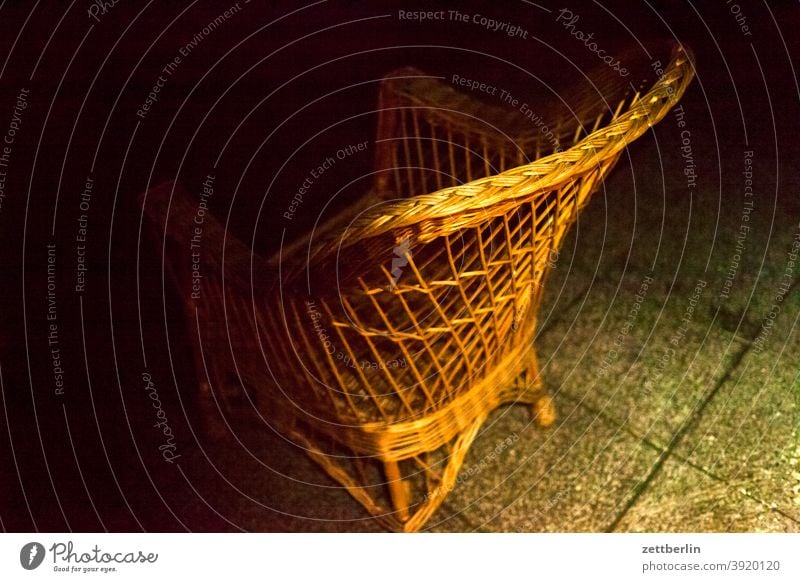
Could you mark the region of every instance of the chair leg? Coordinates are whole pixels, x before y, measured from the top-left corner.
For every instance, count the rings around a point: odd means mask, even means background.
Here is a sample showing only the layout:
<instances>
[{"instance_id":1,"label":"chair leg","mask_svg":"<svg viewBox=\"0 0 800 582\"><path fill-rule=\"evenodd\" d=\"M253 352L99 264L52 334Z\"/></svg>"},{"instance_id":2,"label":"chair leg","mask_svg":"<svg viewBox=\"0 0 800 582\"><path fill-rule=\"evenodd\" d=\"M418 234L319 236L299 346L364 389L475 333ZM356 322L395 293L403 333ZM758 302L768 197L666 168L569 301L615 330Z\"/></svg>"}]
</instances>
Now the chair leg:
<instances>
[{"instance_id":1,"label":"chair leg","mask_svg":"<svg viewBox=\"0 0 800 582\"><path fill-rule=\"evenodd\" d=\"M407 521L409 517L408 508L408 494L405 483L403 482L400 470L397 462L385 462L385 470L393 506L396 510L398 519L402 522Z\"/></svg>"},{"instance_id":2,"label":"chair leg","mask_svg":"<svg viewBox=\"0 0 800 582\"><path fill-rule=\"evenodd\" d=\"M523 374L523 381L526 387L534 389L539 388L531 407L532 417L538 426L545 428L551 426L557 418L555 404L553 399L543 386L543 382L540 376L540 372L537 355L533 350L530 355L530 362L527 368Z\"/></svg>"},{"instance_id":3,"label":"chair leg","mask_svg":"<svg viewBox=\"0 0 800 582\"><path fill-rule=\"evenodd\" d=\"M554 401L550 395L544 390L541 395L532 406L532 416L537 425L543 428L549 427L555 422L557 415Z\"/></svg>"}]
</instances>

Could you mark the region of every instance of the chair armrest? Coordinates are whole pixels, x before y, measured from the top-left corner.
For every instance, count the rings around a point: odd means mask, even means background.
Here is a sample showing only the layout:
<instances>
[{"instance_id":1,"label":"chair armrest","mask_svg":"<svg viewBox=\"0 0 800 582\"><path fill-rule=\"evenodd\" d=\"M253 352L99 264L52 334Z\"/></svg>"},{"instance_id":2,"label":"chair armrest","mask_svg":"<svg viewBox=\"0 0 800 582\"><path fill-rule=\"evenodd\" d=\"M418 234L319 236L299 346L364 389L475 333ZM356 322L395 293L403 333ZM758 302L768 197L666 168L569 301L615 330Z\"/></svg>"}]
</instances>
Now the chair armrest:
<instances>
[{"instance_id":1,"label":"chair armrest","mask_svg":"<svg viewBox=\"0 0 800 582\"><path fill-rule=\"evenodd\" d=\"M267 261L227 231L224 227L207 209L200 215L200 201L193 198L181 184L170 181L155 187L140 195L140 204L151 228L157 232L157 241L165 237L165 255L163 259L166 268L182 296L186 297L192 280L193 250L197 250L201 274L205 278L221 278L224 272L226 286L233 286L249 294L251 285L259 292L273 283L275 270L268 265ZM195 220L199 215L202 219L202 223L198 225ZM201 228L197 236L196 228Z\"/></svg>"}]
</instances>

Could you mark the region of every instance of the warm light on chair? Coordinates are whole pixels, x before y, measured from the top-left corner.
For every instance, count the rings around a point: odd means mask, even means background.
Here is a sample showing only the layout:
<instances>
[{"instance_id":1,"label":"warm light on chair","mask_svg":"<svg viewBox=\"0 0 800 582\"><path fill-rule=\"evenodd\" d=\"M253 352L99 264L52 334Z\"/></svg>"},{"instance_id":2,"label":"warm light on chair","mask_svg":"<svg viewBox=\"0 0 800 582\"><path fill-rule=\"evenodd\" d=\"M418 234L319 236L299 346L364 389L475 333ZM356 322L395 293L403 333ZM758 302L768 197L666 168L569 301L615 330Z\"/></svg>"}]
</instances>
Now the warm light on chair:
<instances>
[{"instance_id":1,"label":"warm light on chair","mask_svg":"<svg viewBox=\"0 0 800 582\"><path fill-rule=\"evenodd\" d=\"M419 531L454 486L466 452L490 412L505 402L529 404L539 425L555 422L555 406L543 386L533 346L537 312L547 274L567 231L624 149L675 106L694 75L685 49L676 46L662 76L644 94L607 68L588 78L595 91L567 92L551 106L536 103L537 115L549 121L546 133L517 108L503 109L468 97L410 67L386 76L380 90L375 187L362 204L282 251L270 264L236 241L226 243L224 294L220 276L206 278L201 300L186 299L191 332L202 344L204 357L196 367L206 389L217 391L231 372L217 366L215 353L232 351L238 376L253 389L257 408L267 421L306 449L314 459L390 530ZM156 200L170 195L170 187L148 193L148 211L163 225L166 211ZM279 283L250 285L250 260L255 272L280 272ZM176 196L171 203L178 215L189 202ZM223 271L221 259L205 269ZM180 286L186 288L180 272L175 273Z\"/></svg>"}]
</instances>

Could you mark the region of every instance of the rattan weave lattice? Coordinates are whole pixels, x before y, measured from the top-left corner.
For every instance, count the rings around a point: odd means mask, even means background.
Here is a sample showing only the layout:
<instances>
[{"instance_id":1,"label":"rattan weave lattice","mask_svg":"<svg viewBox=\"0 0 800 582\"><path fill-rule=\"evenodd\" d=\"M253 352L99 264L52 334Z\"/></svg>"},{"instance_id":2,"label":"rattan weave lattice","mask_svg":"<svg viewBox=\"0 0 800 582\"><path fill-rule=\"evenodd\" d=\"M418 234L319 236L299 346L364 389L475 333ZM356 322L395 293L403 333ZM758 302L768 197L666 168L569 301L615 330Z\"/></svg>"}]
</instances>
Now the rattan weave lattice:
<instances>
[{"instance_id":1,"label":"rattan weave lattice","mask_svg":"<svg viewBox=\"0 0 800 582\"><path fill-rule=\"evenodd\" d=\"M388 75L381 84L374 189L359 204L267 261L224 233L222 227L207 218L204 228L202 293L192 299L185 248L170 252L167 261L186 300L190 334L194 339L198 374L207 396L228 415L252 406L267 422L304 447L323 468L389 529L414 532L424 525L454 485L467 450L490 412L503 403L528 403L541 426L554 422L553 404L543 387L533 346L537 309L553 254L583 206L615 164L624 148L659 120L678 101L694 75L686 50L670 46L669 64L646 92L605 66L537 110L547 122L547 133L523 118L518 109L508 110L462 95L446 84L409 67ZM196 203L172 183L147 192L144 208L170 239L186 247ZM633 51L620 57L631 71L654 73L650 54L636 70Z\"/></svg>"}]
</instances>

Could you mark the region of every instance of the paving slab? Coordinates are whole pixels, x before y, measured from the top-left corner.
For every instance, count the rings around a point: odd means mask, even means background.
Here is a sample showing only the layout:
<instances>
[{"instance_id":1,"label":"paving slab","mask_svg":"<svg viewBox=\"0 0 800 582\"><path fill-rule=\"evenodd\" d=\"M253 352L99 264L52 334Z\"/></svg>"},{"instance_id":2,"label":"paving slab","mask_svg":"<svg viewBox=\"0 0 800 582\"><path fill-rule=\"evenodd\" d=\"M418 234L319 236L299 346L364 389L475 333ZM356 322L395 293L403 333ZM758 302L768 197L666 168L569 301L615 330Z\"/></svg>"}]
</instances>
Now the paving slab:
<instances>
[{"instance_id":1,"label":"paving slab","mask_svg":"<svg viewBox=\"0 0 800 582\"><path fill-rule=\"evenodd\" d=\"M638 532L798 532L800 524L740 491L678 460L667 461L648 489L647 495L643 495L619 523L615 531Z\"/></svg>"},{"instance_id":2,"label":"paving slab","mask_svg":"<svg viewBox=\"0 0 800 582\"><path fill-rule=\"evenodd\" d=\"M255 427L238 432L241 444L229 442L208 449L208 461L197 453L192 461L209 465L204 473L211 476L206 482L196 484L206 501L196 498L185 512L193 512L195 516L193 523L213 522L214 527L226 531L286 531L309 532L384 531L343 488L330 478L299 448L266 430ZM213 461L215 468L209 466Z\"/></svg>"},{"instance_id":3,"label":"paving slab","mask_svg":"<svg viewBox=\"0 0 800 582\"><path fill-rule=\"evenodd\" d=\"M620 507L631 496L658 456L658 451L636 439L621 427L568 401L559 401L560 417L556 425L548 429L541 429L531 424L528 413L520 406L498 411L499 418L490 424L469 452L461 475L470 475L470 467L485 465L484 469L463 480L447 499L444 506L432 518L430 526L435 531L598 532L608 527ZM492 450L509 435L518 435L515 443L492 458ZM488 454L492 464L485 467Z\"/></svg>"},{"instance_id":4,"label":"paving slab","mask_svg":"<svg viewBox=\"0 0 800 582\"><path fill-rule=\"evenodd\" d=\"M677 449L676 453L726 481L731 486L742 490L800 521L800 365L800 291L796 288L786 291L784 274L788 264L792 238L797 231L784 221L766 252L765 266L756 280L746 315L751 341L747 343L741 361L709 406L702 423L696 426Z\"/></svg>"},{"instance_id":5,"label":"paving slab","mask_svg":"<svg viewBox=\"0 0 800 582\"><path fill-rule=\"evenodd\" d=\"M567 396L621 424L638 436L664 447L726 372L739 346L732 333L707 324L706 314L692 315L704 309L709 297L704 288L696 286L698 292L666 295L656 278L644 292L645 280L627 276L618 289L607 285L598 285L587 291L586 298L536 340L546 385L553 391L564 390Z\"/></svg>"}]
</instances>

